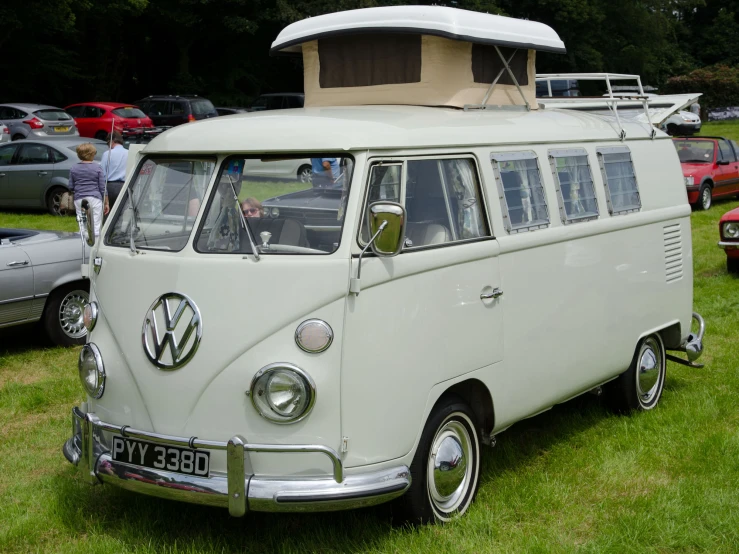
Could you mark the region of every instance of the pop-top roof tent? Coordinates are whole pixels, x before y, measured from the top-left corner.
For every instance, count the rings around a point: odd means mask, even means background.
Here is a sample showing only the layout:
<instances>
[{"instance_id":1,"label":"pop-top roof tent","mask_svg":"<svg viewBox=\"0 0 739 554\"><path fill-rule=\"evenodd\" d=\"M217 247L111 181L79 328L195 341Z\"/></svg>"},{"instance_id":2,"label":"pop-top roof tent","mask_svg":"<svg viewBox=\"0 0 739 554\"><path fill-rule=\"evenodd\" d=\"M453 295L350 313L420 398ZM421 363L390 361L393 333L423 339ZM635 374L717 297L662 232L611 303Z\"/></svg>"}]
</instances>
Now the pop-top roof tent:
<instances>
[{"instance_id":1,"label":"pop-top roof tent","mask_svg":"<svg viewBox=\"0 0 739 554\"><path fill-rule=\"evenodd\" d=\"M352 10L319 16L296 22L286 27L272 44L271 53L302 55L304 66L305 106L388 104L465 107L471 105L537 107L535 88L535 51L565 52L564 44L550 27L540 23L440 6L396 6Z\"/></svg>"}]
</instances>

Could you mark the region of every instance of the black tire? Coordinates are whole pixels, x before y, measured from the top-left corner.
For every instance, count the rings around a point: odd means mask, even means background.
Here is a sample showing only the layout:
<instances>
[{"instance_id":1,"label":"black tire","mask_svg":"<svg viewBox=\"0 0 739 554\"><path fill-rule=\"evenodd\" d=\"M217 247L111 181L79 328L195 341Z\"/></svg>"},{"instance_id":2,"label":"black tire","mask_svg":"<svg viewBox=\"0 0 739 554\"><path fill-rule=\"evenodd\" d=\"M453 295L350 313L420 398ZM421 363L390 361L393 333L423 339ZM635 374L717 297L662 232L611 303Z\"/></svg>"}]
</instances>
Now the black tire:
<instances>
[{"instance_id":1,"label":"black tire","mask_svg":"<svg viewBox=\"0 0 739 554\"><path fill-rule=\"evenodd\" d=\"M46 207L48 212L52 215L60 216L63 215L60 210L61 200L62 195L68 190L63 187L57 187L52 188L47 194L46 199Z\"/></svg>"},{"instance_id":2,"label":"black tire","mask_svg":"<svg viewBox=\"0 0 739 554\"><path fill-rule=\"evenodd\" d=\"M296 176L299 181L305 183L310 183L312 178L312 167L309 165L303 165L299 167Z\"/></svg>"},{"instance_id":3,"label":"black tire","mask_svg":"<svg viewBox=\"0 0 739 554\"><path fill-rule=\"evenodd\" d=\"M712 189L709 183L704 183L701 187L699 193L698 199L696 202L696 207L701 210L708 210L712 205Z\"/></svg>"},{"instance_id":4,"label":"black tire","mask_svg":"<svg viewBox=\"0 0 739 554\"><path fill-rule=\"evenodd\" d=\"M83 282L76 282L64 285L56 289L49 295L42 318L44 328L50 340L55 344L61 346L85 345L88 332L82 323L82 309L89 300L89 285Z\"/></svg>"},{"instance_id":5,"label":"black tire","mask_svg":"<svg viewBox=\"0 0 739 554\"><path fill-rule=\"evenodd\" d=\"M407 493L393 502L392 508L394 524L423 524L431 522L445 522L464 513L473 501L479 484L480 462L480 443L474 414L467 404L456 396L448 396L440 401L431 413L424 429L410 469L412 481ZM432 447L437 451L431 456Z\"/></svg>"},{"instance_id":6,"label":"black tire","mask_svg":"<svg viewBox=\"0 0 739 554\"><path fill-rule=\"evenodd\" d=\"M609 407L617 413L629 413L635 411L645 411L653 409L658 403L663 392L666 374L666 363L664 342L659 334L652 334L640 340L629 368L615 380L608 383L603 387L605 399Z\"/></svg>"},{"instance_id":7,"label":"black tire","mask_svg":"<svg viewBox=\"0 0 739 554\"><path fill-rule=\"evenodd\" d=\"M678 130L677 126L674 124L668 124L666 128L666 132L670 135L673 136L677 134Z\"/></svg>"},{"instance_id":8,"label":"black tire","mask_svg":"<svg viewBox=\"0 0 739 554\"><path fill-rule=\"evenodd\" d=\"M99 140L105 141L107 139L108 135L109 134L105 131L101 130L102 131L98 131L95 135L95 138Z\"/></svg>"},{"instance_id":9,"label":"black tire","mask_svg":"<svg viewBox=\"0 0 739 554\"><path fill-rule=\"evenodd\" d=\"M25 139L25 136L21 134L17 134L12 137L13 142L14 141L21 140Z\"/></svg>"},{"instance_id":10,"label":"black tire","mask_svg":"<svg viewBox=\"0 0 739 554\"><path fill-rule=\"evenodd\" d=\"M733 274L739 273L739 259L735 258L728 258L727 256L727 271L730 273L735 273Z\"/></svg>"}]
</instances>

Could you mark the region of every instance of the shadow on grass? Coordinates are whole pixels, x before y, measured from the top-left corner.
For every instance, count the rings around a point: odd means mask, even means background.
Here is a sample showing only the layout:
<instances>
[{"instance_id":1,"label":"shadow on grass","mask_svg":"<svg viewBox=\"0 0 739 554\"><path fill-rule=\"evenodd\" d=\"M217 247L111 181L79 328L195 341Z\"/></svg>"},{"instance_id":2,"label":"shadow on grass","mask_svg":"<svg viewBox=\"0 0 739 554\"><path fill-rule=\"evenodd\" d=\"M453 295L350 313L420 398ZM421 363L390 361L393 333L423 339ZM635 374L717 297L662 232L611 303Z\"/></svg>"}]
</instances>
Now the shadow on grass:
<instances>
[{"instance_id":1,"label":"shadow on grass","mask_svg":"<svg viewBox=\"0 0 739 554\"><path fill-rule=\"evenodd\" d=\"M46 348L50 348L53 346L40 326L40 323L36 322L4 328L0 328L0 356L24 353L28 351Z\"/></svg>"}]
</instances>

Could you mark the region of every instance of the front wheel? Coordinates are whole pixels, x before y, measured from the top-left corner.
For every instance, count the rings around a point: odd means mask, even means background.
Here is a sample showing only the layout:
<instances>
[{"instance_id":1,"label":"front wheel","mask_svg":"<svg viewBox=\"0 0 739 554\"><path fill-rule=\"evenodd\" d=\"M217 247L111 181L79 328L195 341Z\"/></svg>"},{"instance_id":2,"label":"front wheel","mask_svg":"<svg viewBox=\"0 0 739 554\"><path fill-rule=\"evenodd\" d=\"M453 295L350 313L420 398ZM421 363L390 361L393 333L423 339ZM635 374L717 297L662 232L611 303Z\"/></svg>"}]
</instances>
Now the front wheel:
<instances>
[{"instance_id":1,"label":"front wheel","mask_svg":"<svg viewBox=\"0 0 739 554\"><path fill-rule=\"evenodd\" d=\"M641 339L638 344L634 357L628 369L615 380L608 383L604 386L605 398L611 409L619 413L626 413L634 411L644 411L652 409L658 404L663 391L666 374L666 362L664 342L659 334L654 334Z\"/></svg>"},{"instance_id":2,"label":"front wheel","mask_svg":"<svg viewBox=\"0 0 739 554\"><path fill-rule=\"evenodd\" d=\"M62 215L62 198L65 192L69 192L65 188L61 187L55 187L47 193L46 202L46 207L49 213L56 216Z\"/></svg>"},{"instance_id":3,"label":"front wheel","mask_svg":"<svg viewBox=\"0 0 739 554\"><path fill-rule=\"evenodd\" d=\"M421 524L431 522L446 522L464 513L470 506L475 496L479 482L480 462L480 446L474 414L466 403L456 396L450 396L435 407L424 429L411 466L412 484L406 494L393 503L393 515L395 520L404 523Z\"/></svg>"},{"instance_id":4,"label":"front wheel","mask_svg":"<svg viewBox=\"0 0 739 554\"><path fill-rule=\"evenodd\" d=\"M63 346L84 345L86 340L87 331L83 323L83 309L89 298L89 294L82 283L72 283L55 289L49 297L43 316L43 324L47 334L54 344Z\"/></svg>"},{"instance_id":5,"label":"front wheel","mask_svg":"<svg viewBox=\"0 0 739 554\"><path fill-rule=\"evenodd\" d=\"M312 178L312 170L311 166L307 165L303 165L298 169L297 176L298 180L303 183L310 183Z\"/></svg>"},{"instance_id":6,"label":"front wheel","mask_svg":"<svg viewBox=\"0 0 739 554\"><path fill-rule=\"evenodd\" d=\"M703 184L700 190L697 205L698 208L702 210L708 210L712 205L712 190L709 184Z\"/></svg>"}]
</instances>

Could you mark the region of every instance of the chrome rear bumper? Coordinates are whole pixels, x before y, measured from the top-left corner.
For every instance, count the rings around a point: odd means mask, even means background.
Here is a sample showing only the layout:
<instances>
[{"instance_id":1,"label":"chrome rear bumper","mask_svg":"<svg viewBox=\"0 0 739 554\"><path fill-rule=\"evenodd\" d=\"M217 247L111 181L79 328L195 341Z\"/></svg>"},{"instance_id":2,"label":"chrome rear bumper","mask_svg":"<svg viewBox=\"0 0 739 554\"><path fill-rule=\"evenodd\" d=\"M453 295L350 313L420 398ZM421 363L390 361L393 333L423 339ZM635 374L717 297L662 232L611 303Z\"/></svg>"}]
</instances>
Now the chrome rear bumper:
<instances>
[{"instance_id":1,"label":"chrome rear bumper","mask_svg":"<svg viewBox=\"0 0 739 554\"><path fill-rule=\"evenodd\" d=\"M68 461L81 469L92 484L103 482L148 495L206 505L227 507L232 516L243 516L248 510L279 512L302 511L327 511L357 508L383 503L403 494L411 484L410 470L404 465L384 470L345 476L342 462L337 452L329 447L314 445L271 445L247 443L242 437L234 436L227 442L212 441L163 435L110 424L101 421L92 413L84 413L77 408L72 408L73 436L63 445L63 452ZM113 460L111 454L101 443L98 437L102 430L125 437L142 440L157 444L188 448L226 451L227 473L212 472L210 477L188 475L144 467ZM326 455L333 463L333 478L278 478L254 475L250 469L249 452L320 453Z\"/></svg>"}]
</instances>

